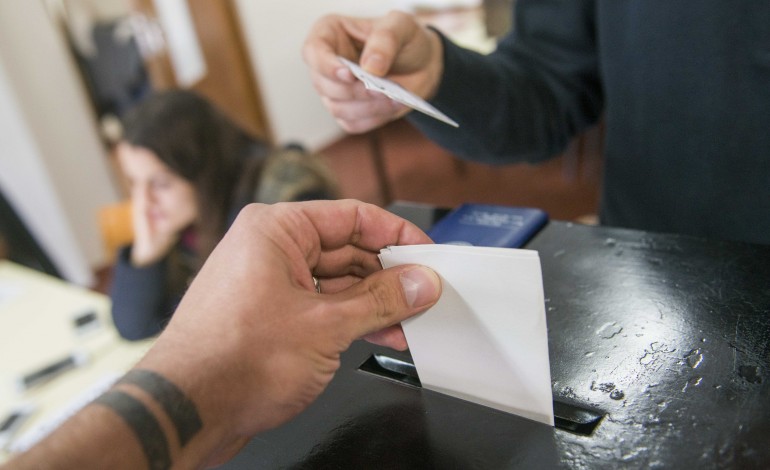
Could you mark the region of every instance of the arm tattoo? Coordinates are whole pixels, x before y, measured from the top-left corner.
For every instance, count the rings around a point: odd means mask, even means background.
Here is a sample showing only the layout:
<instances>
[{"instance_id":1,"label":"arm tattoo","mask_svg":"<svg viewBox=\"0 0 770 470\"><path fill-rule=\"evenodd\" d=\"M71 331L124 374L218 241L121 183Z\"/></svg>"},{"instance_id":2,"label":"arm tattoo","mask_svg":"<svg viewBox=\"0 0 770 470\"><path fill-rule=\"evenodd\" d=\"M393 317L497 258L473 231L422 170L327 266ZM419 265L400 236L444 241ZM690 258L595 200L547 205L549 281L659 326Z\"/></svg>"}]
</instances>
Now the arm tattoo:
<instances>
[{"instance_id":1,"label":"arm tattoo","mask_svg":"<svg viewBox=\"0 0 770 470\"><path fill-rule=\"evenodd\" d=\"M167 440L156 418L140 401L128 394L121 391L111 390L97 398L93 403L107 407L116 413L126 422L136 435L148 460L149 468L153 470L164 470L171 467L171 460Z\"/></svg>"},{"instance_id":2,"label":"arm tattoo","mask_svg":"<svg viewBox=\"0 0 770 470\"><path fill-rule=\"evenodd\" d=\"M193 402L174 384L157 373L142 369L129 371L118 383L131 384L137 386L147 393L160 404L172 422L176 429L181 446L184 447L194 435L198 433L202 427L202 421Z\"/></svg>"}]
</instances>

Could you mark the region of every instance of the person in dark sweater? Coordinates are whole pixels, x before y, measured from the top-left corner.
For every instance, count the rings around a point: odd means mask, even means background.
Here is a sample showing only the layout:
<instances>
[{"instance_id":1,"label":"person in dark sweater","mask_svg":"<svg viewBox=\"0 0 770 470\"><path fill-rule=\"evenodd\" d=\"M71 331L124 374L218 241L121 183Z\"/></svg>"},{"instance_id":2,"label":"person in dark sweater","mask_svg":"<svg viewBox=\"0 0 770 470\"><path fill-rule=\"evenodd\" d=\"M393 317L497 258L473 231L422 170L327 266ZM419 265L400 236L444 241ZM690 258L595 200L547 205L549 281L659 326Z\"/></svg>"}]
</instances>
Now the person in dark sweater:
<instances>
[{"instance_id":1,"label":"person in dark sweater","mask_svg":"<svg viewBox=\"0 0 770 470\"><path fill-rule=\"evenodd\" d=\"M192 278L243 207L252 202L270 203L316 199L335 199L336 185L332 176L318 157L308 154L296 146L278 149L263 141L251 137L228 119L206 99L191 91L172 90L155 93L142 102L125 117L123 135L116 149L117 160L130 188L134 237L132 245L119 249L110 290L113 319L120 336L133 341L158 334L166 324Z\"/></svg>"},{"instance_id":2,"label":"person in dark sweater","mask_svg":"<svg viewBox=\"0 0 770 470\"><path fill-rule=\"evenodd\" d=\"M456 46L435 29L421 26L412 16L397 12L372 20L329 15L315 23L302 51L324 103L347 132L363 132L406 114L410 110L364 88L336 58L337 54L359 62L367 71L393 80L429 101L460 124L457 130L416 112L408 117L423 133L460 157L487 163L540 162L560 153L572 137L605 116L605 166L600 221L607 225L766 244L770 242L770 3L743 1L730 4L713 0L698 2L631 0L516 0L513 31L500 41L495 52L485 56Z\"/></svg>"}]
</instances>

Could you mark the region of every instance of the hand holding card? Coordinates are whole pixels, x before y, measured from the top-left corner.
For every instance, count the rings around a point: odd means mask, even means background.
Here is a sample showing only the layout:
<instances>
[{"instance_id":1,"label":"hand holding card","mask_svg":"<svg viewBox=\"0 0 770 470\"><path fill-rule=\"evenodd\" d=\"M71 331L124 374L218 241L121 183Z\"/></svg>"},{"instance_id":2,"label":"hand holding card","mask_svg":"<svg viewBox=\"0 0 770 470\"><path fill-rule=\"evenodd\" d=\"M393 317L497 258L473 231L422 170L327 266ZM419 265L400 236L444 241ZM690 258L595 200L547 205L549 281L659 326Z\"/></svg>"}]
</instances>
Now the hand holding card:
<instances>
[{"instance_id":1,"label":"hand holding card","mask_svg":"<svg viewBox=\"0 0 770 470\"><path fill-rule=\"evenodd\" d=\"M337 57L343 64L347 66L356 77L363 82L367 89L382 93L393 100L448 124L454 127L459 127L459 124L431 105L421 98L406 90L401 86L390 80L375 76L365 71L355 63L343 57Z\"/></svg>"}]
</instances>

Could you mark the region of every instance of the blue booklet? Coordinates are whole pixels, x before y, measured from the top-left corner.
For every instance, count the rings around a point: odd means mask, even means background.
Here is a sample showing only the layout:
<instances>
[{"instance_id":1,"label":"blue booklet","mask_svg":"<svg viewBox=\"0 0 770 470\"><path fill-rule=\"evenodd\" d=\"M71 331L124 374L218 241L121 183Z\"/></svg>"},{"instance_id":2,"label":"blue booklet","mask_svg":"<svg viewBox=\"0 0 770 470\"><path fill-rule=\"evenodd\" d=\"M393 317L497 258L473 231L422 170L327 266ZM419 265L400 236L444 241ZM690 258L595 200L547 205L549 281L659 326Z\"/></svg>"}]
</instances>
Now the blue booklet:
<instances>
[{"instance_id":1,"label":"blue booklet","mask_svg":"<svg viewBox=\"0 0 770 470\"><path fill-rule=\"evenodd\" d=\"M436 244L454 244L480 246L518 248L522 246L534 236L548 221L548 214L540 209L524 207L515 207L467 203L456 208L435 224L427 233Z\"/></svg>"}]
</instances>

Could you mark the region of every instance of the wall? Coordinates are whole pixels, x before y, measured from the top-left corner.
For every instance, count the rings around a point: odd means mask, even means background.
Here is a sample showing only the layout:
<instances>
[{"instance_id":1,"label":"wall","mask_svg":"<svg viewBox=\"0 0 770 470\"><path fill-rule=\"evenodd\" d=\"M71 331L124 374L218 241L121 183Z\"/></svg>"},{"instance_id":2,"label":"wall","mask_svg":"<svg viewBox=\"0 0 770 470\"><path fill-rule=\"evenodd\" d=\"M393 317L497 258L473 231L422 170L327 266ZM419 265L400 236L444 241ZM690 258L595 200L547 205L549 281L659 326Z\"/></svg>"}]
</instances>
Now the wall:
<instances>
[{"instance_id":1,"label":"wall","mask_svg":"<svg viewBox=\"0 0 770 470\"><path fill-rule=\"evenodd\" d=\"M397 6L398 2L391 0L258 0L235 0L255 74L258 78L272 128L277 142L297 140L314 149L324 145L339 137L342 131L323 106L313 87L301 56L301 48L307 34L316 20L327 13L338 13L356 16L372 16L383 14Z\"/></svg>"},{"instance_id":2,"label":"wall","mask_svg":"<svg viewBox=\"0 0 770 470\"><path fill-rule=\"evenodd\" d=\"M104 253L96 217L98 207L117 201L118 195L112 180L105 151L99 140L92 113L84 90L64 42L52 23L41 0L12 1L0 0L0 185L64 275L68 280L85 285L91 284L93 268L104 263Z\"/></svg>"},{"instance_id":3,"label":"wall","mask_svg":"<svg viewBox=\"0 0 770 470\"><path fill-rule=\"evenodd\" d=\"M124 15L129 8L131 0L41 0L45 6L46 10L52 14L61 16L66 13L67 9L76 8L82 6L99 18L105 19L116 18Z\"/></svg>"}]
</instances>

